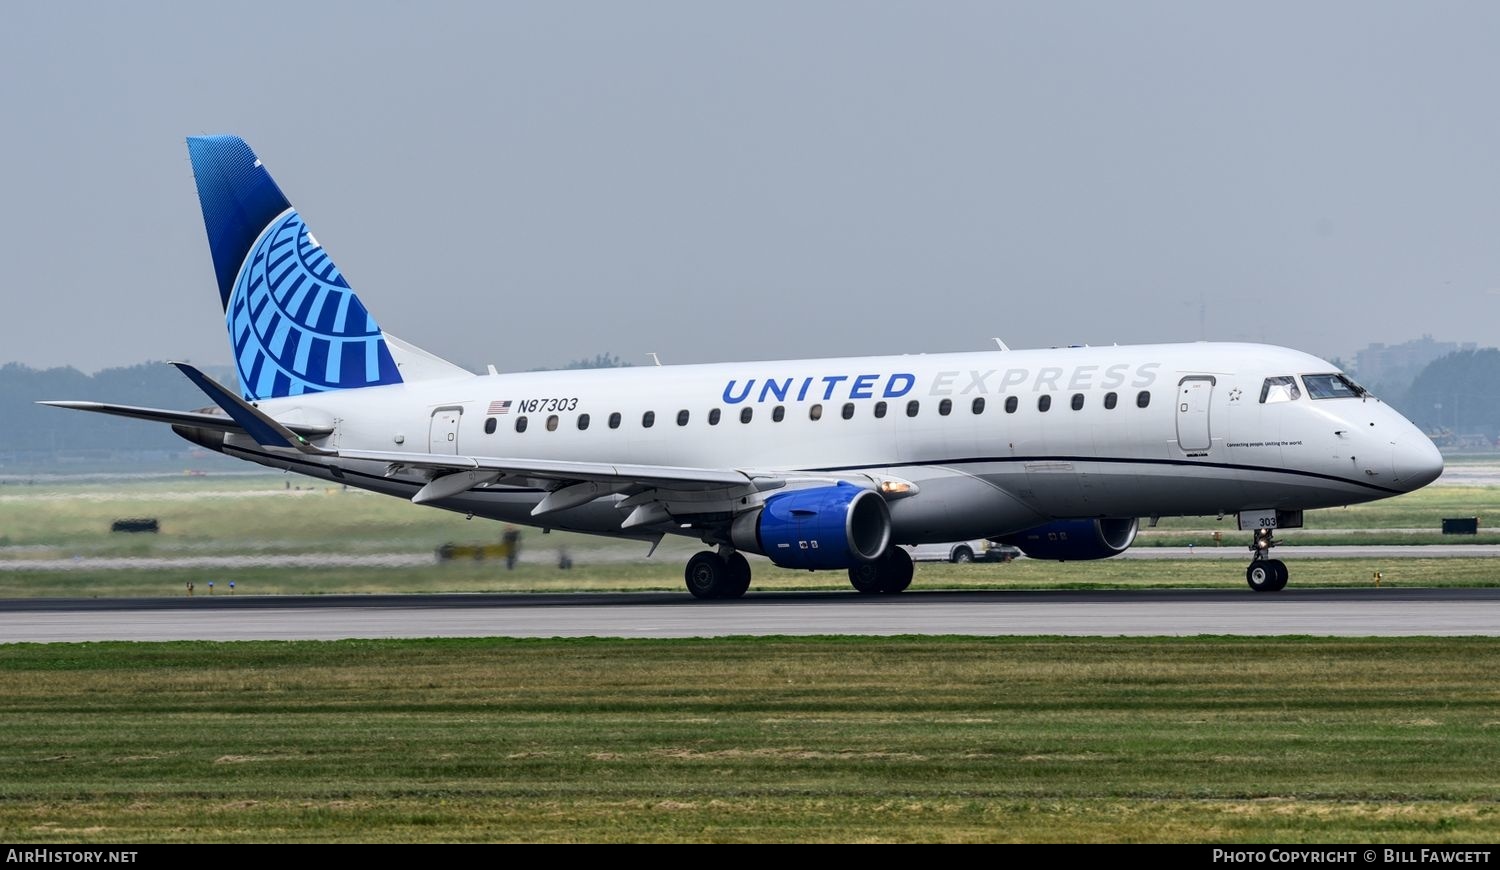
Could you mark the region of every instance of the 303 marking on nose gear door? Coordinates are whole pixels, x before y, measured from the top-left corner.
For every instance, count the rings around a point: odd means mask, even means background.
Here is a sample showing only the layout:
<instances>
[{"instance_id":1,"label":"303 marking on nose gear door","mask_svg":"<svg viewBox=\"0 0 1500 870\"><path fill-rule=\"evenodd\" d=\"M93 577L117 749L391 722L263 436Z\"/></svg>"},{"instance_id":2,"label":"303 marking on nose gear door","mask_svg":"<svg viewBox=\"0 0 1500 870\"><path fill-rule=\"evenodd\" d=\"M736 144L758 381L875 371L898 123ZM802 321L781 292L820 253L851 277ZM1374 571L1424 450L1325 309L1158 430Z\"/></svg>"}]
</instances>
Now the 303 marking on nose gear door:
<instances>
[{"instance_id":1,"label":"303 marking on nose gear door","mask_svg":"<svg viewBox=\"0 0 1500 870\"><path fill-rule=\"evenodd\" d=\"M1239 530L1298 528L1303 528L1303 512L1299 510L1294 511L1267 509L1266 510L1240 511L1237 515Z\"/></svg>"}]
</instances>

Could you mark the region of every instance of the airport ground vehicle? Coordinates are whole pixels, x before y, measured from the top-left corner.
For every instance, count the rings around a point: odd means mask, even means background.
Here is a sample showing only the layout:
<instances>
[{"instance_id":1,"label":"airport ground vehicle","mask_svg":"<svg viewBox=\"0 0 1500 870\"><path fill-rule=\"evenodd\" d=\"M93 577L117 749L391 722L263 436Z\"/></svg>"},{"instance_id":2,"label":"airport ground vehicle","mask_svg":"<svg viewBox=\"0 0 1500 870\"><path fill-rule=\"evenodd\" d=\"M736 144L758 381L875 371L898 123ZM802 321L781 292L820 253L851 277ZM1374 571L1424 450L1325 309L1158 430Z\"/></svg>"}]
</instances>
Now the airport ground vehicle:
<instances>
[{"instance_id":1,"label":"airport ground vehicle","mask_svg":"<svg viewBox=\"0 0 1500 870\"><path fill-rule=\"evenodd\" d=\"M986 539L975 539L943 544L927 544L909 545L905 547L914 562L948 562L958 564L977 562L1009 562L1022 555L1020 548L1009 545L992 542Z\"/></svg>"}]
</instances>

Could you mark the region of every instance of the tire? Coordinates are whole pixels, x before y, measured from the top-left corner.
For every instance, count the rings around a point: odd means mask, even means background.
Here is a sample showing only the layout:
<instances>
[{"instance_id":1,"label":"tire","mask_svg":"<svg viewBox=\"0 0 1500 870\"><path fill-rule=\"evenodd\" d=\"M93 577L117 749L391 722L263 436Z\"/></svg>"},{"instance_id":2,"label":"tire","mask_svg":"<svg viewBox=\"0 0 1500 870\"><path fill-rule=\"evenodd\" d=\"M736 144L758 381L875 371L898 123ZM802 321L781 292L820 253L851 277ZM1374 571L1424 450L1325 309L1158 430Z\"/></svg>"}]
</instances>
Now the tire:
<instances>
[{"instance_id":1,"label":"tire","mask_svg":"<svg viewBox=\"0 0 1500 870\"><path fill-rule=\"evenodd\" d=\"M1274 573L1273 586L1269 591L1281 591L1287 585L1289 577L1289 571L1285 564L1280 560L1269 560L1269 564Z\"/></svg>"},{"instance_id":2,"label":"tire","mask_svg":"<svg viewBox=\"0 0 1500 870\"><path fill-rule=\"evenodd\" d=\"M731 599L742 597L751 585L752 573L750 565L744 555L738 552L734 552L724 558L729 572L730 581L722 598Z\"/></svg>"},{"instance_id":3,"label":"tire","mask_svg":"<svg viewBox=\"0 0 1500 870\"><path fill-rule=\"evenodd\" d=\"M901 547L890 547L879 562L881 579L880 592L887 594L895 594L905 591L911 584L914 574L914 566L909 554Z\"/></svg>"},{"instance_id":4,"label":"tire","mask_svg":"<svg viewBox=\"0 0 1500 870\"><path fill-rule=\"evenodd\" d=\"M1279 560L1254 560L1246 570L1246 580L1251 589L1256 592L1272 592L1279 591L1286 585L1288 572L1284 564Z\"/></svg>"},{"instance_id":5,"label":"tire","mask_svg":"<svg viewBox=\"0 0 1500 870\"><path fill-rule=\"evenodd\" d=\"M973 550L966 545L962 545L953 550L950 557L951 562L957 564L965 564L974 562L975 558Z\"/></svg>"},{"instance_id":6,"label":"tire","mask_svg":"<svg viewBox=\"0 0 1500 870\"><path fill-rule=\"evenodd\" d=\"M881 590L880 561L863 563L848 568L848 574L851 585L861 594L878 594Z\"/></svg>"},{"instance_id":7,"label":"tire","mask_svg":"<svg viewBox=\"0 0 1500 870\"><path fill-rule=\"evenodd\" d=\"M701 600L712 600L725 597L726 593L735 586L730 567L726 561L716 553L709 551L703 551L694 555L688 562L684 572L685 584L690 594Z\"/></svg>"},{"instance_id":8,"label":"tire","mask_svg":"<svg viewBox=\"0 0 1500 870\"><path fill-rule=\"evenodd\" d=\"M888 547L885 554L875 561L854 566L848 569L851 584L861 594L892 594L901 592L908 588L914 575L914 567L910 556L902 547Z\"/></svg>"}]
</instances>

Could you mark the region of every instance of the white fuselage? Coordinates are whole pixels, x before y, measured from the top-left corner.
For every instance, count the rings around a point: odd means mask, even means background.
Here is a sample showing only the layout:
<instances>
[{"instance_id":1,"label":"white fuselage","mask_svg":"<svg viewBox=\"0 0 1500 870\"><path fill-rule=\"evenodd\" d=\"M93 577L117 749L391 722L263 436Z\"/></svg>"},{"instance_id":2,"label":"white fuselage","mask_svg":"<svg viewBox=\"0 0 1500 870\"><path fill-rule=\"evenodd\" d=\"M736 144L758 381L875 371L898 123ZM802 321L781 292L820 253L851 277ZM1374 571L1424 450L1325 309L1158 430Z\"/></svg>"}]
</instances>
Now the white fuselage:
<instances>
[{"instance_id":1,"label":"white fuselage","mask_svg":"<svg viewBox=\"0 0 1500 870\"><path fill-rule=\"evenodd\" d=\"M333 426L334 433L318 445L338 449L774 471L860 472L912 482L918 494L889 502L895 543L915 543L989 537L1029 528L1053 519L1217 514L1256 509L1306 509L1362 502L1410 491L1435 479L1443 464L1432 442L1388 404L1366 397L1313 398L1305 388L1296 399L1262 402L1266 378L1337 373L1334 365L1304 353L1265 345L1199 343L737 363L470 376L265 400L259 406L281 422ZM445 508L503 520L603 534L645 534L621 531L620 495L533 520L541 489L496 484L439 502ZM408 498L426 481L413 473L388 476L382 463L269 454L241 435L227 437L225 451L259 462Z\"/></svg>"}]
</instances>

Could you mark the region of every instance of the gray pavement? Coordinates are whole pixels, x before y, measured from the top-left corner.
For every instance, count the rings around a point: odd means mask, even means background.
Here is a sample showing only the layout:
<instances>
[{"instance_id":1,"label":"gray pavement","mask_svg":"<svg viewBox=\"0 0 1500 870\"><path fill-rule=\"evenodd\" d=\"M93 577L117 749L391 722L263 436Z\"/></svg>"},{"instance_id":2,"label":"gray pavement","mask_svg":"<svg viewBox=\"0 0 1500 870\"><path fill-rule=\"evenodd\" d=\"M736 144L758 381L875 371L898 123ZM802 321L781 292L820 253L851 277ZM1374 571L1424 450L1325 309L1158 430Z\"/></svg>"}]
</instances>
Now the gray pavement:
<instances>
[{"instance_id":1,"label":"gray pavement","mask_svg":"<svg viewBox=\"0 0 1500 870\"><path fill-rule=\"evenodd\" d=\"M1500 635L1500 589L1369 589L1295 590L1260 595L1244 590L1163 590L1071 592L910 592L896 596L865 597L854 593L754 593L733 602L696 602L683 593L256 597L93 600L32 599L0 602L0 642L35 642L380 638L508 636L515 637L683 637L842 634L875 635L1287 635L1392 636L1415 635Z\"/></svg>"},{"instance_id":2,"label":"gray pavement","mask_svg":"<svg viewBox=\"0 0 1500 870\"><path fill-rule=\"evenodd\" d=\"M412 568L436 565L439 561L432 552L357 554L323 553L309 554L250 554L129 557L102 556L67 558L30 558L0 559L0 572L59 572L114 570L211 569L237 569L263 567L304 568L364 567L377 568ZM1387 558L1500 558L1500 544L1362 545L1342 546L1278 546L1276 556L1289 562L1299 558L1341 559ZM1221 546L1171 547L1135 546L1115 558L1134 559L1211 559L1249 562L1248 547L1236 542ZM570 551L576 564L612 564L642 561L644 551L639 547ZM556 550L538 547L522 553L521 561L528 564L554 564L558 557ZM657 553L656 560L675 559L679 553Z\"/></svg>"}]
</instances>

